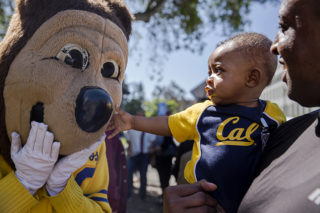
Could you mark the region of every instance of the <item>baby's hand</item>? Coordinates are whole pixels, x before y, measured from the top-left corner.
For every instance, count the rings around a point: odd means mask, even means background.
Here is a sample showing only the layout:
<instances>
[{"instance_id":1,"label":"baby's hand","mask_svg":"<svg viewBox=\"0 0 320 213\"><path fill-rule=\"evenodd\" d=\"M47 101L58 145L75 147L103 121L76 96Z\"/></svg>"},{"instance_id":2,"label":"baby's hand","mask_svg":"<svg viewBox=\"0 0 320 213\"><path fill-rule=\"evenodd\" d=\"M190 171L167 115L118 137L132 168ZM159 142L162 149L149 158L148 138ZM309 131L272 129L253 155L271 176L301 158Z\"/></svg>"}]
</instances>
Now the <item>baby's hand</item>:
<instances>
[{"instance_id":1,"label":"baby's hand","mask_svg":"<svg viewBox=\"0 0 320 213\"><path fill-rule=\"evenodd\" d=\"M112 138L119 133L125 130L128 130L134 128L134 116L118 108L120 107L116 106L115 109L115 113L114 111L113 116L107 128L107 130L115 130L111 133L113 134L108 135L108 139L110 139Z\"/></svg>"}]
</instances>

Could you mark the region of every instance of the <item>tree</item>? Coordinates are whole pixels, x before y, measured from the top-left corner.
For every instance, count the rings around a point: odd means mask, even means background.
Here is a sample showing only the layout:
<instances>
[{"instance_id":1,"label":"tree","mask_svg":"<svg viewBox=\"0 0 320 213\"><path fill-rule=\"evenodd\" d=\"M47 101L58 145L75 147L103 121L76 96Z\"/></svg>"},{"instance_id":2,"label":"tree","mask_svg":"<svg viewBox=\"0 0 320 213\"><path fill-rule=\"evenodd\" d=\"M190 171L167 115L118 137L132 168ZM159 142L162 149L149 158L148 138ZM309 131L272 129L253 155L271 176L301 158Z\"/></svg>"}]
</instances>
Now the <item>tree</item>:
<instances>
[{"instance_id":1,"label":"tree","mask_svg":"<svg viewBox=\"0 0 320 213\"><path fill-rule=\"evenodd\" d=\"M160 46L162 50L170 52L182 48L194 51L201 51L204 45L201 41L207 27L214 28L217 23L222 24L223 28L226 33L242 30L245 25L249 22L245 17L250 11L250 6L252 3L279 2L279 0L125 0L129 7L133 12L136 21L145 22L144 26L148 29L149 35L153 44ZM2 37L7 27L9 18L13 12L14 0L0 0L0 32Z\"/></svg>"},{"instance_id":2,"label":"tree","mask_svg":"<svg viewBox=\"0 0 320 213\"><path fill-rule=\"evenodd\" d=\"M129 86L124 80L123 87L123 98L121 108L128 112L132 114L138 114L136 113L143 110L148 117L158 115L158 103L162 102L166 103L167 109L174 113L182 110L191 105L192 103L185 98L185 91L178 86L175 82L171 82L165 86L156 86L153 92L154 99L150 101L146 101L145 98L143 84L141 83L131 83Z\"/></svg>"},{"instance_id":3,"label":"tree","mask_svg":"<svg viewBox=\"0 0 320 213\"><path fill-rule=\"evenodd\" d=\"M279 3L281 0L127 0L126 2L135 15L138 27L133 28L139 30L133 36L132 42L130 42L131 53L134 52L131 56L134 61L141 61L141 54L148 52L146 59L149 64L150 70L146 72L150 79L162 79L163 67L168 58L169 53L180 50L185 50L197 54L201 54L206 44L204 41L204 36L210 34L218 27L220 34L229 35L238 31L243 31L244 27L250 23L246 16L250 13L250 5L257 3L262 4L267 2L272 3ZM139 44L142 39L148 42L148 50L142 49Z\"/></svg>"},{"instance_id":4,"label":"tree","mask_svg":"<svg viewBox=\"0 0 320 213\"><path fill-rule=\"evenodd\" d=\"M140 83L135 83L128 85L124 80L123 85L123 96L121 108L133 115L137 114L139 111L143 111L143 104L145 100L144 97L144 90L143 85L140 81Z\"/></svg>"},{"instance_id":5,"label":"tree","mask_svg":"<svg viewBox=\"0 0 320 213\"><path fill-rule=\"evenodd\" d=\"M160 85L155 86L153 93L153 95L154 99L150 101L144 101L143 105L146 113L146 116L150 117L151 116L156 116L158 113L158 104L161 103L166 103L167 109L174 113L181 111L185 109L193 103L192 101L188 100L185 96L185 90L180 87L179 85L172 81L167 85L160 86Z\"/></svg>"},{"instance_id":6,"label":"tree","mask_svg":"<svg viewBox=\"0 0 320 213\"><path fill-rule=\"evenodd\" d=\"M159 86L161 85L156 85L152 93L152 94L155 98L155 100L166 100L165 102L169 101L167 100L172 100L178 104L176 110L173 110L171 108L171 111L176 111L177 110L180 111L184 109L189 106L190 106L190 102L185 96L186 93L185 90L180 87L176 82L172 81L167 85L165 85Z\"/></svg>"},{"instance_id":7,"label":"tree","mask_svg":"<svg viewBox=\"0 0 320 213\"><path fill-rule=\"evenodd\" d=\"M14 10L14 2L11 0L0 0L0 37L1 39L4 35L8 26L9 21Z\"/></svg>"},{"instance_id":8,"label":"tree","mask_svg":"<svg viewBox=\"0 0 320 213\"><path fill-rule=\"evenodd\" d=\"M221 24L225 34L229 34L233 32L243 30L244 26L249 23L246 16L250 11L250 5L253 3L259 3L263 4L267 2L276 3L280 0L127 0L128 5L131 6L137 21L145 22L144 27L148 28L148 34L152 44L159 47L164 51L169 52L183 48L192 51L202 51L204 44L202 41L202 37L207 33L208 29L212 30L217 24Z\"/></svg>"},{"instance_id":9,"label":"tree","mask_svg":"<svg viewBox=\"0 0 320 213\"><path fill-rule=\"evenodd\" d=\"M167 109L168 111L169 109L172 113L176 113L178 111L179 105L175 100L171 99L172 100L159 99L155 99L151 101L145 101L144 104L145 114L147 117L151 117L159 115L158 114L158 104L162 102L166 103Z\"/></svg>"}]
</instances>

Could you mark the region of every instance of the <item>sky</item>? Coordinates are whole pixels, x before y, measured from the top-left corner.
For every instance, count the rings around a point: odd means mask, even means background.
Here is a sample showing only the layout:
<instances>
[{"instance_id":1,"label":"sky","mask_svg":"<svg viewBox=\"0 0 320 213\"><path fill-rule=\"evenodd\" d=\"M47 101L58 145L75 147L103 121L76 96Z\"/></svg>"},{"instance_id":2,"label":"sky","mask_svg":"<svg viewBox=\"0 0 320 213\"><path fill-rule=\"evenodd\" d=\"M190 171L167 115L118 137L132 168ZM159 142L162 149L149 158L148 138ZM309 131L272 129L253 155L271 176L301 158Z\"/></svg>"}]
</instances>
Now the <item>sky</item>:
<instances>
[{"instance_id":1,"label":"sky","mask_svg":"<svg viewBox=\"0 0 320 213\"><path fill-rule=\"evenodd\" d=\"M194 99L190 91L206 79L208 71L207 61L209 56L219 42L229 37L220 35L223 33L217 32L219 27L216 27L217 31L213 31L204 38L207 44L202 54L193 54L187 51L183 51L183 50L171 53L163 66L163 72L162 70L163 79L160 85L168 85L171 81L175 81L180 87L186 91L186 97L190 99ZM261 33L273 40L276 35L278 27L278 11L281 4L272 4L253 4L251 8L251 12L248 16L248 18L251 22L251 24L245 28L245 31L256 32ZM142 82L144 86L146 100L152 100L152 92L156 83L155 80L151 80L148 74L150 64L148 62L144 57L140 58L129 55L128 63L126 71L126 81L130 84L134 82ZM148 55L148 49L142 37L142 42L139 44L144 51L143 54ZM144 26L140 24L134 24L132 28ZM133 38L128 42L134 42Z\"/></svg>"}]
</instances>

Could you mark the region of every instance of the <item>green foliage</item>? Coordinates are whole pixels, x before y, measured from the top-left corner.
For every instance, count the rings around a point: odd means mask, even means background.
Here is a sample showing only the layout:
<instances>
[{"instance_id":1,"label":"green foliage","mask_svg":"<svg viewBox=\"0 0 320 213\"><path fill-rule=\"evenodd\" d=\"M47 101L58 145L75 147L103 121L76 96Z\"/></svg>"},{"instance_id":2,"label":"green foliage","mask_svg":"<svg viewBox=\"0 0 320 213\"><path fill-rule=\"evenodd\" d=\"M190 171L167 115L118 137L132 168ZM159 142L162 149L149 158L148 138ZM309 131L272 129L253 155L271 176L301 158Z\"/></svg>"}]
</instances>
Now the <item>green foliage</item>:
<instances>
[{"instance_id":1,"label":"green foliage","mask_svg":"<svg viewBox=\"0 0 320 213\"><path fill-rule=\"evenodd\" d=\"M145 101L144 104L145 114L147 117L151 117L159 115L158 114L158 104L163 102L166 103L167 107L167 110L169 110L173 113L175 113L179 110L178 109L179 104L174 100L154 99L156 100L150 101Z\"/></svg>"},{"instance_id":2,"label":"green foliage","mask_svg":"<svg viewBox=\"0 0 320 213\"><path fill-rule=\"evenodd\" d=\"M197 0L177 0L172 2L175 7L172 7L168 12L170 13L165 13L163 10L163 18L169 19L173 19L177 17L179 17L180 21L179 28L180 26L183 30L184 28L185 33L190 34L196 30L198 26L202 24L202 22L201 18L198 13L197 8L199 1Z\"/></svg>"},{"instance_id":3,"label":"green foliage","mask_svg":"<svg viewBox=\"0 0 320 213\"><path fill-rule=\"evenodd\" d=\"M5 35L8 25L10 19L14 9L14 1L12 0L0 0L0 40Z\"/></svg>"},{"instance_id":4,"label":"green foliage","mask_svg":"<svg viewBox=\"0 0 320 213\"><path fill-rule=\"evenodd\" d=\"M134 115L143 110L144 96L144 88L142 83L134 83L130 85L127 84L125 80L123 83L123 96L121 108L130 113L130 114L134 114Z\"/></svg>"},{"instance_id":5,"label":"green foliage","mask_svg":"<svg viewBox=\"0 0 320 213\"><path fill-rule=\"evenodd\" d=\"M253 3L266 3L264 2L278 3L280 0L126 0L129 7L137 17L137 21L143 21L147 23L143 26L148 29L150 42L156 47L155 50L160 49L162 51L169 52L180 49L184 49L201 52L205 45L202 41L202 37L207 33L204 31L212 30L218 24L223 26L223 31L227 34L237 31L241 31L245 25L249 23L245 16L250 12L250 6ZM3 36L7 28L9 19L13 12L14 4L14 0L0 0L0 36Z\"/></svg>"},{"instance_id":6,"label":"green foliage","mask_svg":"<svg viewBox=\"0 0 320 213\"><path fill-rule=\"evenodd\" d=\"M144 3L148 6L147 2L155 4L164 4L161 10L155 13L147 13L150 7L146 7L146 14L152 16L148 19L144 19L143 21L148 22L143 26L148 29L150 42L154 47L155 50L161 49L161 51L169 52L181 49L186 49L192 52L202 52L204 45L202 37L214 29L217 25L222 26L222 30L224 34L228 35L238 31L243 31L244 27L251 22L246 18L250 11L250 6L254 3L258 3L263 4L267 2L272 3L279 3L281 0L150 0ZM132 4L140 4L139 11L144 7L140 0L128 0L129 5Z\"/></svg>"},{"instance_id":7,"label":"green foliage","mask_svg":"<svg viewBox=\"0 0 320 213\"><path fill-rule=\"evenodd\" d=\"M247 18L251 8L252 4L258 4L271 3L278 4L281 0L127 0L127 4L136 16L136 22L146 22L140 25L140 27L131 41L130 45L135 54L140 51L144 55L146 51L141 49L139 45L140 40L147 42L148 54L146 58L150 64L150 69L149 74L151 79L162 80L162 68L168 58L169 53L180 50L184 50L198 54L202 53L206 45L204 37L210 33L212 34L217 27L216 33L220 33L220 35L230 35L234 33L243 31L250 22ZM136 56L136 61L140 61L140 57Z\"/></svg>"},{"instance_id":8,"label":"green foliage","mask_svg":"<svg viewBox=\"0 0 320 213\"><path fill-rule=\"evenodd\" d=\"M132 99L128 101L129 102L124 103L122 109L131 114L136 115L138 112L143 111L142 107L143 103L139 100L135 99Z\"/></svg>"},{"instance_id":9,"label":"green foliage","mask_svg":"<svg viewBox=\"0 0 320 213\"><path fill-rule=\"evenodd\" d=\"M163 85L161 86L159 85L155 86L153 93L154 99L157 100L171 100L177 103L178 103L177 110L180 111L184 109L190 105L190 101L185 97L186 91L180 87L176 82L172 81L167 85ZM172 110L170 111L174 111L176 110Z\"/></svg>"},{"instance_id":10,"label":"green foliage","mask_svg":"<svg viewBox=\"0 0 320 213\"><path fill-rule=\"evenodd\" d=\"M145 111L145 115L148 117L154 116L158 114L158 104L161 102L165 102L167 106L167 110L169 110L173 113L183 110L191 104L185 97L185 91L179 87L175 82L171 82L169 85L163 86L157 86L153 92L154 96L153 100L149 101L145 101L144 90L142 83L133 83L129 85L124 81L123 87L128 89L130 93L123 93L123 99L121 107L123 109L131 114L136 114L140 111Z\"/></svg>"}]
</instances>

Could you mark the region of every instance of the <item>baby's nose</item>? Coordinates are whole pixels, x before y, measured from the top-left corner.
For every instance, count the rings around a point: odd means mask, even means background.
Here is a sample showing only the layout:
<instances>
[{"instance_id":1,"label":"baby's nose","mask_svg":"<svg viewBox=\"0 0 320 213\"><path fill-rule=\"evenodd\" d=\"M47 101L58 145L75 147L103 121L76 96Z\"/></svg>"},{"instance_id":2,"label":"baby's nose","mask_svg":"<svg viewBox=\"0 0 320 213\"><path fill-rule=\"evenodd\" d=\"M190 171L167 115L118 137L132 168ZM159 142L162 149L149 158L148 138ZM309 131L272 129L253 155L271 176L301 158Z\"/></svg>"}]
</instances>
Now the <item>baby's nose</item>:
<instances>
[{"instance_id":1,"label":"baby's nose","mask_svg":"<svg viewBox=\"0 0 320 213\"><path fill-rule=\"evenodd\" d=\"M207 84L212 84L213 82L213 77L211 76L209 76L206 81Z\"/></svg>"}]
</instances>

